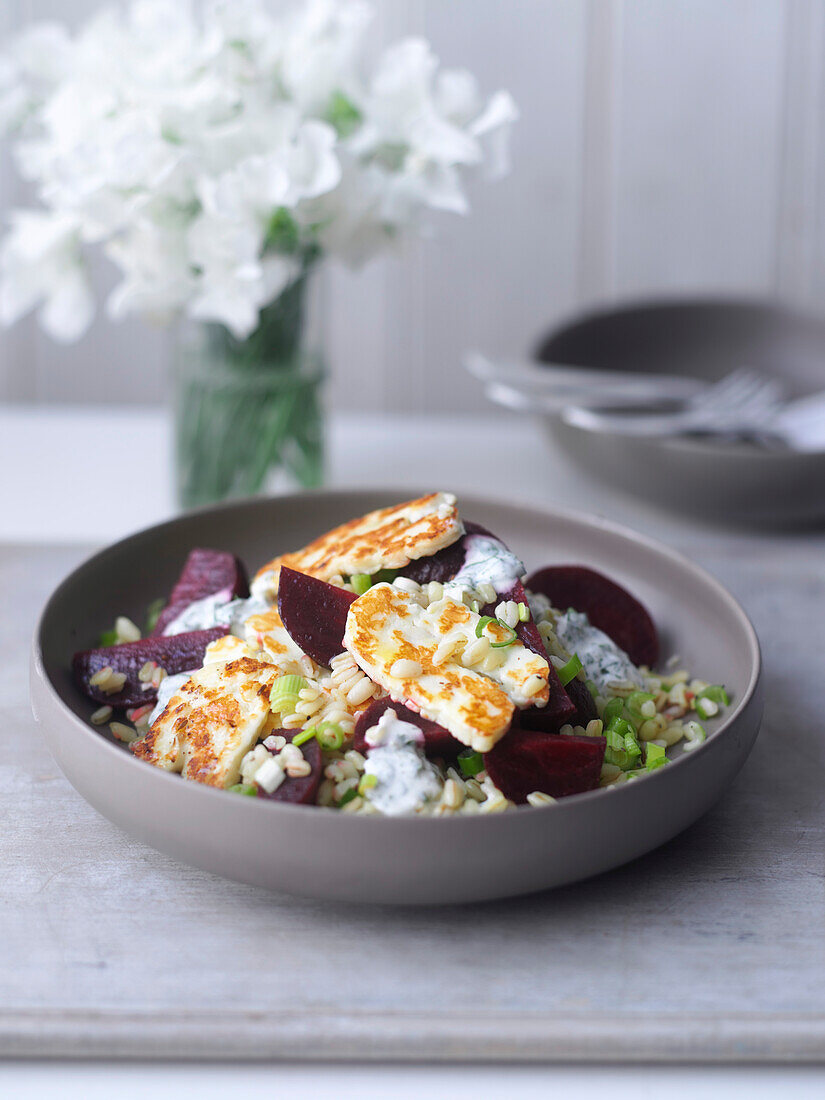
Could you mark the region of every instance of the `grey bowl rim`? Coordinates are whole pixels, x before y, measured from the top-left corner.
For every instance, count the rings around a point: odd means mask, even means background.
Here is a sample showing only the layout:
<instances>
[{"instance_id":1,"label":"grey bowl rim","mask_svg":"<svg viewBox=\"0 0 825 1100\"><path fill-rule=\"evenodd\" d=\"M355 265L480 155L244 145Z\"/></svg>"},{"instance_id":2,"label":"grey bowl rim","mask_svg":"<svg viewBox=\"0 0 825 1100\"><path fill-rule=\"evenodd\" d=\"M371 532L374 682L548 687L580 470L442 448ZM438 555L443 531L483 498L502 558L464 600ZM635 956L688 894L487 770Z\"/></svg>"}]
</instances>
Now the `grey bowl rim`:
<instances>
[{"instance_id":1,"label":"grey bowl rim","mask_svg":"<svg viewBox=\"0 0 825 1100\"><path fill-rule=\"evenodd\" d=\"M822 323L820 319L802 308L757 294L738 294L734 291L711 294L689 294L673 291L650 295L632 295L611 304L594 305L562 317L548 332L531 346L529 358L539 367L586 371L593 369L584 365L537 359L537 352L545 340L611 316L625 317L640 312L663 312L673 308L697 311L705 309L772 309L788 318L809 324ZM788 464L800 458L825 458L825 447L803 452L768 448L748 448L738 444L725 444L712 438L678 438L648 439L651 446L690 453L729 458L734 454L738 458L777 465L779 461ZM592 433L622 439L628 437L606 430ZM561 420L558 413L537 413L550 421ZM589 430L568 424L571 429L587 434Z\"/></svg>"},{"instance_id":2,"label":"grey bowl rim","mask_svg":"<svg viewBox=\"0 0 825 1100\"><path fill-rule=\"evenodd\" d=\"M72 583L77 573L90 567L101 557L119 549L131 541L158 533L194 518L241 510L256 505L269 506L312 497L321 498L347 494L367 496L395 496L399 499L416 499L408 494L416 490L382 486L322 488L271 496L248 496L187 511L131 533L101 548L82 560L59 583L49 596L38 617L32 641L32 669L75 730L90 738L105 752L116 754L121 763L125 757L130 767L146 769L147 765L133 756L127 748L116 745L71 710L46 671L43 655L42 637L46 619L64 589ZM741 604L713 575L661 541L596 513L566 508L549 508L529 503L467 493L456 493L460 503L464 500L474 503L543 514L545 518L555 517L596 527L667 558L711 587L739 621L748 640L751 672L747 687L710 736L698 748L671 761L667 768L688 767L714 746L715 741L729 732L730 728L747 708L756 693L762 673L762 655L757 633ZM557 813L572 799L577 804L608 796L627 799L639 782L654 781L660 777L659 769L632 782L615 787L583 792L544 806L517 806L521 815ZM403 821L417 821L417 828L457 829L486 828L488 818L456 815L446 819L410 814ZM299 814L326 811L331 820L340 821L356 817L330 808L256 799L261 809L253 812ZM194 782L191 797L225 797L225 790ZM152 771L158 782L173 784L181 782L179 775L155 767ZM386 825L386 820L376 815L375 822ZM370 820L370 815L360 815L358 821Z\"/></svg>"}]
</instances>

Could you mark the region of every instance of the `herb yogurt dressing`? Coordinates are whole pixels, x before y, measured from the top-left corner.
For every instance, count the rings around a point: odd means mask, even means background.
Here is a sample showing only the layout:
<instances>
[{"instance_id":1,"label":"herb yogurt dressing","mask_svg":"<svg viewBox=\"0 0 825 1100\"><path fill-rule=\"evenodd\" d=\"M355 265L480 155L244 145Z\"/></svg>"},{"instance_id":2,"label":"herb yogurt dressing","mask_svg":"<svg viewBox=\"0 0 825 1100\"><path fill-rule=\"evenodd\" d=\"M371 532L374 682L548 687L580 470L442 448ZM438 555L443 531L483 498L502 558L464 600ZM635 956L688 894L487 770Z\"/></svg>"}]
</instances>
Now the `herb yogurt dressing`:
<instances>
[{"instance_id":1,"label":"herb yogurt dressing","mask_svg":"<svg viewBox=\"0 0 825 1100\"><path fill-rule=\"evenodd\" d=\"M601 695L607 693L609 683L613 681L628 681L642 688L644 684L642 675L625 652L618 647L605 633L591 625L586 614L570 609L556 618L555 635L569 652L578 656L583 666L586 677L595 683Z\"/></svg>"},{"instance_id":2,"label":"herb yogurt dressing","mask_svg":"<svg viewBox=\"0 0 825 1100\"><path fill-rule=\"evenodd\" d=\"M196 670L191 670L165 677L160 683L156 704L148 719L148 725L152 726L166 707L168 703L181 687L189 680Z\"/></svg>"},{"instance_id":3,"label":"herb yogurt dressing","mask_svg":"<svg viewBox=\"0 0 825 1100\"><path fill-rule=\"evenodd\" d=\"M363 788L366 797L382 814L395 816L413 813L424 803L440 796L442 785L436 769L426 759L422 750L424 735L418 727L399 718L394 709L390 708L384 712L376 725L366 732L365 739L369 747L364 771L366 776L375 776L375 786Z\"/></svg>"},{"instance_id":4,"label":"herb yogurt dressing","mask_svg":"<svg viewBox=\"0 0 825 1100\"><path fill-rule=\"evenodd\" d=\"M219 626L229 627L230 631L234 636L243 638L243 627L247 619L253 615L262 614L270 610L270 605L263 599L253 596L248 599L230 599L230 590L225 589L189 604L179 615L168 624L164 631L164 637L188 632L209 629Z\"/></svg>"},{"instance_id":5,"label":"herb yogurt dressing","mask_svg":"<svg viewBox=\"0 0 825 1100\"><path fill-rule=\"evenodd\" d=\"M445 594L452 596L466 590L476 590L481 584L489 583L499 595L509 593L524 574L525 568L521 560L504 546L498 539L478 534L469 536L465 540L466 556L465 561L458 573L448 582L444 584Z\"/></svg>"}]
</instances>

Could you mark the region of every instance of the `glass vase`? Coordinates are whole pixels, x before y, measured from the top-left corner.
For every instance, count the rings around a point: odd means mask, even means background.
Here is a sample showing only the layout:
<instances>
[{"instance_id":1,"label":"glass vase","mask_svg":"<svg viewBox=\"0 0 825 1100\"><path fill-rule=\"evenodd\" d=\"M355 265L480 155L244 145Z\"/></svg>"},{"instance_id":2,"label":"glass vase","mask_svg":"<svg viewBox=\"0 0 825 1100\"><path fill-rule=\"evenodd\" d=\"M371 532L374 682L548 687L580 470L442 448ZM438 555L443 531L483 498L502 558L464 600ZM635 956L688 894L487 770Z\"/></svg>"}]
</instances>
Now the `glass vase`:
<instances>
[{"instance_id":1,"label":"glass vase","mask_svg":"<svg viewBox=\"0 0 825 1100\"><path fill-rule=\"evenodd\" d=\"M323 411L321 390L324 374L321 344L318 276L308 268L261 312L259 326L247 339L239 340L223 325L207 323L186 325L179 334L175 368L174 417L176 484L179 504L185 509L243 496L319 486L323 476Z\"/></svg>"}]
</instances>

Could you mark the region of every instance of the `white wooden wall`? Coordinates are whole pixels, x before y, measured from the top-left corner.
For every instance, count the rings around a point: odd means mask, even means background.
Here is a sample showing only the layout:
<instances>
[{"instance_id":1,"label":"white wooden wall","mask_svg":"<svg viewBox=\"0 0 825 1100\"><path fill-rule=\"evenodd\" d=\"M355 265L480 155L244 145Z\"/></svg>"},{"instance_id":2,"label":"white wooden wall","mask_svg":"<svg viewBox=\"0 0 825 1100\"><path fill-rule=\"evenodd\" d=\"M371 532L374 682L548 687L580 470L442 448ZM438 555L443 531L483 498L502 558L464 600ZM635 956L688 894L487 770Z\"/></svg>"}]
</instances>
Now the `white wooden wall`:
<instances>
[{"instance_id":1,"label":"white wooden wall","mask_svg":"<svg viewBox=\"0 0 825 1100\"><path fill-rule=\"evenodd\" d=\"M816 308L825 290L825 0L416 0L378 0L381 38L418 31L430 37L444 62L474 69L487 88L509 87L523 111L513 140L513 174L502 183L475 187L470 219L439 218L435 239L411 245L401 260L380 260L359 274L331 269L328 278L328 344L333 373L332 400L338 406L419 411L477 409L485 405L458 365L464 348L514 355L527 350L542 330L579 307L634 296L685 291L773 294ZM114 327L102 319L82 343L71 349L53 347L29 321L0 336L0 398L44 402L161 401L167 365L167 337L136 322ZM33 18L58 17L76 21L98 6L98 0L0 0L0 33ZM20 200L6 157L0 164L0 206Z\"/></svg>"}]
</instances>

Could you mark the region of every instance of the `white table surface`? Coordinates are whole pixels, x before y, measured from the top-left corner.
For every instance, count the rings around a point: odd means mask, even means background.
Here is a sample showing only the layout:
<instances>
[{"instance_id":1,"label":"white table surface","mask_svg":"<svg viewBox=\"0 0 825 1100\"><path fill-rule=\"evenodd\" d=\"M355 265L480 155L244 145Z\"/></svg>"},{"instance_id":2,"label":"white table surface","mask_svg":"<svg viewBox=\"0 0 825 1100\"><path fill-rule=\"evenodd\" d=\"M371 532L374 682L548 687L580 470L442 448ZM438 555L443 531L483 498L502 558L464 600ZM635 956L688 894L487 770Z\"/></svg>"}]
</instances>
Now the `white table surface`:
<instances>
[{"instance_id":1,"label":"white table surface","mask_svg":"<svg viewBox=\"0 0 825 1100\"><path fill-rule=\"evenodd\" d=\"M735 1096L740 1092L758 1098L776 1095L781 1088L791 1096L821 1096L825 1090L825 1071L815 1068L587 1067L313 1066L299 1065L259 1066L125 1065L105 1062L70 1064L9 1063L0 1069L0 1093L3 1097L136 1095L212 1097L236 1089L245 1095L370 1097L471 1096L484 1086L492 1095L545 1096L552 1087L576 1097ZM564 457L550 451L537 425L504 414L465 421L443 418L349 418L332 423L327 480L334 486L372 485L431 486L486 493L503 498L593 510L663 539L697 557L756 552L769 562L772 551L814 549L822 540L808 534L795 538L713 528L618 497L571 469ZM0 541L11 543L104 543L174 513L169 478L169 432L164 416L154 411L54 410L0 408Z\"/></svg>"}]
</instances>

